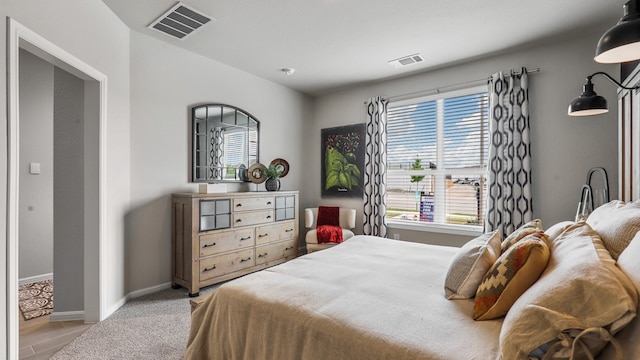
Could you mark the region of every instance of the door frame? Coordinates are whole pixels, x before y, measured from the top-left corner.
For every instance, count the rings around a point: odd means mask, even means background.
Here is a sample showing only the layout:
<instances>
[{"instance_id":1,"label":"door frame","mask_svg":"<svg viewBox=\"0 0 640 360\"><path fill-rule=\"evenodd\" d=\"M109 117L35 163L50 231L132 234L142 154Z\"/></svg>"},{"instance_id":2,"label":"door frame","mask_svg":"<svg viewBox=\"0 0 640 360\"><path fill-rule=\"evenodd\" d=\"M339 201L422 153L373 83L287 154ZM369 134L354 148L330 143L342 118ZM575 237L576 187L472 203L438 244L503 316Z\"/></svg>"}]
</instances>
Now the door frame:
<instances>
[{"instance_id":1,"label":"door frame","mask_svg":"<svg viewBox=\"0 0 640 360\"><path fill-rule=\"evenodd\" d=\"M8 118L7 131L7 222L6 226L7 252L6 283L7 359L17 359L19 350L18 293L18 282L19 178L19 54L21 48L27 50L57 66L84 80L95 81L99 90L99 103L96 114L99 118L98 171L98 189L97 220L94 230L96 237L85 235L84 286L85 322L96 322L106 318L105 263L104 241L105 237L105 218L107 201L105 192L106 186L106 157L107 77L99 71L7 16L7 114Z\"/></svg>"}]
</instances>

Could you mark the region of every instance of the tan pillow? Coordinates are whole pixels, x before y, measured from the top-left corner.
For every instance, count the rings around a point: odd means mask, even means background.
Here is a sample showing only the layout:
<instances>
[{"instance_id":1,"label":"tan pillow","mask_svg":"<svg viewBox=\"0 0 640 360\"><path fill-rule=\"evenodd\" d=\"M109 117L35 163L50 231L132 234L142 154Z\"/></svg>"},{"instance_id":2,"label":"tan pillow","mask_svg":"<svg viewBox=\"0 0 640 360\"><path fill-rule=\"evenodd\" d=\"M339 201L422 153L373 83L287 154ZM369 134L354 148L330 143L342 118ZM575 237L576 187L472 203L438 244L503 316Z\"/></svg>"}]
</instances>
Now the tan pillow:
<instances>
[{"instance_id":1,"label":"tan pillow","mask_svg":"<svg viewBox=\"0 0 640 360\"><path fill-rule=\"evenodd\" d=\"M460 248L450 265L445 280L445 294L448 299L468 299L474 297L477 289L483 277L496 260L500 254L500 250L501 236L499 232L495 232L484 234L468 242Z\"/></svg>"},{"instance_id":2,"label":"tan pillow","mask_svg":"<svg viewBox=\"0 0 640 360\"><path fill-rule=\"evenodd\" d=\"M600 236L604 245L609 251L613 259L617 260L620 254L625 248L640 229L640 201L626 203L618 200L614 200L595 209L589 216L586 221Z\"/></svg>"},{"instance_id":3,"label":"tan pillow","mask_svg":"<svg viewBox=\"0 0 640 360\"><path fill-rule=\"evenodd\" d=\"M546 238L545 233L529 235L510 247L499 258L484 277L478 289L475 297L473 319L478 320L489 320L504 316L518 297L528 289L535 282L546 267L550 254L548 246L542 237Z\"/></svg>"},{"instance_id":4,"label":"tan pillow","mask_svg":"<svg viewBox=\"0 0 640 360\"><path fill-rule=\"evenodd\" d=\"M597 234L584 222L578 222L568 228L553 241L550 259L546 269L537 281L517 299L505 317L500 333L500 350L502 359L527 359L532 352L543 351L556 347L554 353L559 358L565 358L578 334L587 329L594 328L614 335L635 317L638 300L636 291L632 283L617 267ZM602 340L587 343L589 350L594 356L608 343ZM576 349L583 349L579 344ZM559 336L565 340L559 341Z\"/></svg>"},{"instance_id":5,"label":"tan pillow","mask_svg":"<svg viewBox=\"0 0 640 360\"><path fill-rule=\"evenodd\" d=\"M501 248L501 252L503 253L511 246L523 238L531 234L543 231L541 219L536 219L526 223L507 236L502 243Z\"/></svg>"},{"instance_id":6,"label":"tan pillow","mask_svg":"<svg viewBox=\"0 0 640 360\"><path fill-rule=\"evenodd\" d=\"M549 242L553 242L557 237L569 227L575 223L572 221L562 221L560 222L555 224L548 228L545 232L548 236L548 240Z\"/></svg>"}]
</instances>

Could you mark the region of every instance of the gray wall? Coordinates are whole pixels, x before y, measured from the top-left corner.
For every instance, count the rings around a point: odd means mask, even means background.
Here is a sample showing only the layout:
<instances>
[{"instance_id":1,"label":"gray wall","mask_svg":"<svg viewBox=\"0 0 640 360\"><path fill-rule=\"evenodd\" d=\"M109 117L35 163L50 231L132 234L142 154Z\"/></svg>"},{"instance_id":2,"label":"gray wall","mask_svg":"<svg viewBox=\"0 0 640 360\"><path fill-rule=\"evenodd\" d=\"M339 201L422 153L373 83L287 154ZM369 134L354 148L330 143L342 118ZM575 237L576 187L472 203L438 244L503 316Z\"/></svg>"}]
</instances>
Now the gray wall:
<instances>
[{"instance_id":1,"label":"gray wall","mask_svg":"<svg viewBox=\"0 0 640 360\"><path fill-rule=\"evenodd\" d=\"M53 155L53 110L54 66L26 51L20 51L20 113L22 119L20 137L20 200L19 279L38 277L53 273L53 246L54 242L53 227L54 216L53 193L54 160ZM40 163L40 175L34 175L29 173L29 163Z\"/></svg>"},{"instance_id":2,"label":"gray wall","mask_svg":"<svg viewBox=\"0 0 640 360\"><path fill-rule=\"evenodd\" d=\"M283 190L298 190L307 179L307 158L301 153L307 138L303 130L303 121L312 117L312 100L293 90L190 52L185 51L149 36L131 32L131 208L126 214L126 287L129 292L168 283L171 279L171 225L170 194L174 192L197 192L197 186L189 181L191 165L189 161L190 145L190 108L196 104L221 103L237 106L249 112L260 121L260 162L267 164L274 158L284 158L290 163L290 173L281 180ZM232 185L227 190L264 191L264 184Z\"/></svg>"},{"instance_id":3,"label":"gray wall","mask_svg":"<svg viewBox=\"0 0 640 360\"><path fill-rule=\"evenodd\" d=\"M361 201L324 199L320 196L320 129L365 121L364 100L374 96L396 96L486 78L496 71L509 71L524 66L530 69L540 68L542 72L530 74L530 117L531 121L534 215L542 219L544 227L574 217L579 195L580 187L585 181L587 171L594 166L604 166L610 177L611 194L617 194L617 111L615 86L603 78L594 78L596 90L608 99L611 111L605 115L583 118L572 118L567 115L568 103L579 95L586 76L596 71L605 71L617 76L618 66L597 64L592 60L596 42L610 24L576 36L563 39L551 39L544 45L515 50L511 52L419 74L353 88L317 97L314 117L305 122L306 145L305 156L308 161L308 181L302 184L301 191L305 194L301 203L301 207L335 203L362 209ZM395 229L391 228L388 234L399 233L404 240L459 245L470 237L465 237ZM362 232L362 219L358 218L357 231Z\"/></svg>"},{"instance_id":4,"label":"gray wall","mask_svg":"<svg viewBox=\"0 0 640 360\"><path fill-rule=\"evenodd\" d=\"M54 144L53 149L55 166L54 167L54 273L55 295L54 312L79 311L84 310L84 162L84 81L57 67L54 71L54 121L53 132Z\"/></svg>"}]
</instances>

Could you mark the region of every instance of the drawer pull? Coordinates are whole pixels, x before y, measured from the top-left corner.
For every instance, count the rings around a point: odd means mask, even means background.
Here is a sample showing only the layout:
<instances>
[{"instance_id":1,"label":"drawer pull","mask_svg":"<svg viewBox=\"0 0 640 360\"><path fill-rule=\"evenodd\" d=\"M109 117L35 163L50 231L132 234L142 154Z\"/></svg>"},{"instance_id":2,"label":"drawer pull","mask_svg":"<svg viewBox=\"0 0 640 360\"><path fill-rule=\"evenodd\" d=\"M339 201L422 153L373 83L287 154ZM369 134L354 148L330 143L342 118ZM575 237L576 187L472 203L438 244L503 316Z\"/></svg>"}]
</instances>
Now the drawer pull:
<instances>
[{"instance_id":1,"label":"drawer pull","mask_svg":"<svg viewBox=\"0 0 640 360\"><path fill-rule=\"evenodd\" d=\"M269 215L265 218L270 219L273 217L270 215Z\"/></svg>"},{"instance_id":2,"label":"drawer pull","mask_svg":"<svg viewBox=\"0 0 640 360\"><path fill-rule=\"evenodd\" d=\"M245 262L251 260L251 257L249 257L245 259L241 259L240 263L241 262Z\"/></svg>"},{"instance_id":3,"label":"drawer pull","mask_svg":"<svg viewBox=\"0 0 640 360\"><path fill-rule=\"evenodd\" d=\"M215 241L214 243L209 244L205 244L204 243L203 248L212 247L216 245Z\"/></svg>"},{"instance_id":4,"label":"drawer pull","mask_svg":"<svg viewBox=\"0 0 640 360\"><path fill-rule=\"evenodd\" d=\"M266 233L258 235L259 238L268 236L268 233Z\"/></svg>"},{"instance_id":5,"label":"drawer pull","mask_svg":"<svg viewBox=\"0 0 640 360\"><path fill-rule=\"evenodd\" d=\"M265 254L262 254L258 256L259 258L264 257L265 257L269 254L267 253L263 253Z\"/></svg>"},{"instance_id":6,"label":"drawer pull","mask_svg":"<svg viewBox=\"0 0 640 360\"><path fill-rule=\"evenodd\" d=\"M242 220L241 219L237 219L236 222L237 223L241 222Z\"/></svg>"},{"instance_id":7,"label":"drawer pull","mask_svg":"<svg viewBox=\"0 0 640 360\"><path fill-rule=\"evenodd\" d=\"M248 240L251 239L251 236L246 237L240 238L240 241Z\"/></svg>"},{"instance_id":8,"label":"drawer pull","mask_svg":"<svg viewBox=\"0 0 640 360\"><path fill-rule=\"evenodd\" d=\"M242 205L243 204L239 203L235 206L237 207L241 207Z\"/></svg>"},{"instance_id":9,"label":"drawer pull","mask_svg":"<svg viewBox=\"0 0 640 360\"><path fill-rule=\"evenodd\" d=\"M294 231L294 229L286 229L285 232L290 232Z\"/></svg>"},{"instance_id":10,"label":"drawer pull","mask_svg":"<svg viewBox=\"0 0 640 360\"><path fill-rule=\"evenodd\" d=\"M268 200L267 205L271 205L272 203L273 202L269 201Z\"/></svg>"},{"instance_id":11,"label":"drawer pull","mask_svg":"<svg viewBox=\"0 0 640 360\"><path fill-rule=\"evenodd\" d=\"M286 251L290 250L294 248L293 246L289 247L286 247L285 250Z\"/></svg>"},{"instance_id":12,"label":"drawer pull","mask_svg":"<svg viewBox=\"0 0 640 360\"><path fill-rule=\"evenodd\" d=\"M213 266L209 268L206 268L202 271L205 272L206 272L216 269L216 265L214 264Z\"/></svg>"}]
</instances>

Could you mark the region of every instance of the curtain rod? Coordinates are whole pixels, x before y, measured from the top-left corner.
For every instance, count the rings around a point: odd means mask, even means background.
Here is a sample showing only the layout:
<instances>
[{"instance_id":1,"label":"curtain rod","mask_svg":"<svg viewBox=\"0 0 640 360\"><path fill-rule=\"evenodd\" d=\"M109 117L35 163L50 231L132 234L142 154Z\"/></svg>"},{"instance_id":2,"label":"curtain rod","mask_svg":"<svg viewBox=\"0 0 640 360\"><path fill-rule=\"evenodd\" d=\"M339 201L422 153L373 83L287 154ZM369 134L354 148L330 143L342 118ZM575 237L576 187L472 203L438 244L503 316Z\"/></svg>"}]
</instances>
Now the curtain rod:
<instances>
[{"instance_id":1,"label":"curtain rod","mask_svg":"<svg viewBox=\"0 0 640 360\"><path fill-rule=\"evenodd\" d=\"M421 94L434 93L440 93L444 89L453 89L464 86L468 86L474 84L480 84L486 82L491 79L491 75L490 77L454 84L448 85L436 88L397 95L386 97L385 98L390 101L393 100L397 100L400 98L410 97ZM512 71L504 76L508 77L515 76L519 76L523 73L520 71L516 71L512 70ZM534 68L536 69L527 70L527 73L536 73L540 72L540 68ZM364 104L367 104L367 101L364 101Z\"/></svg>"}]
</instances>

